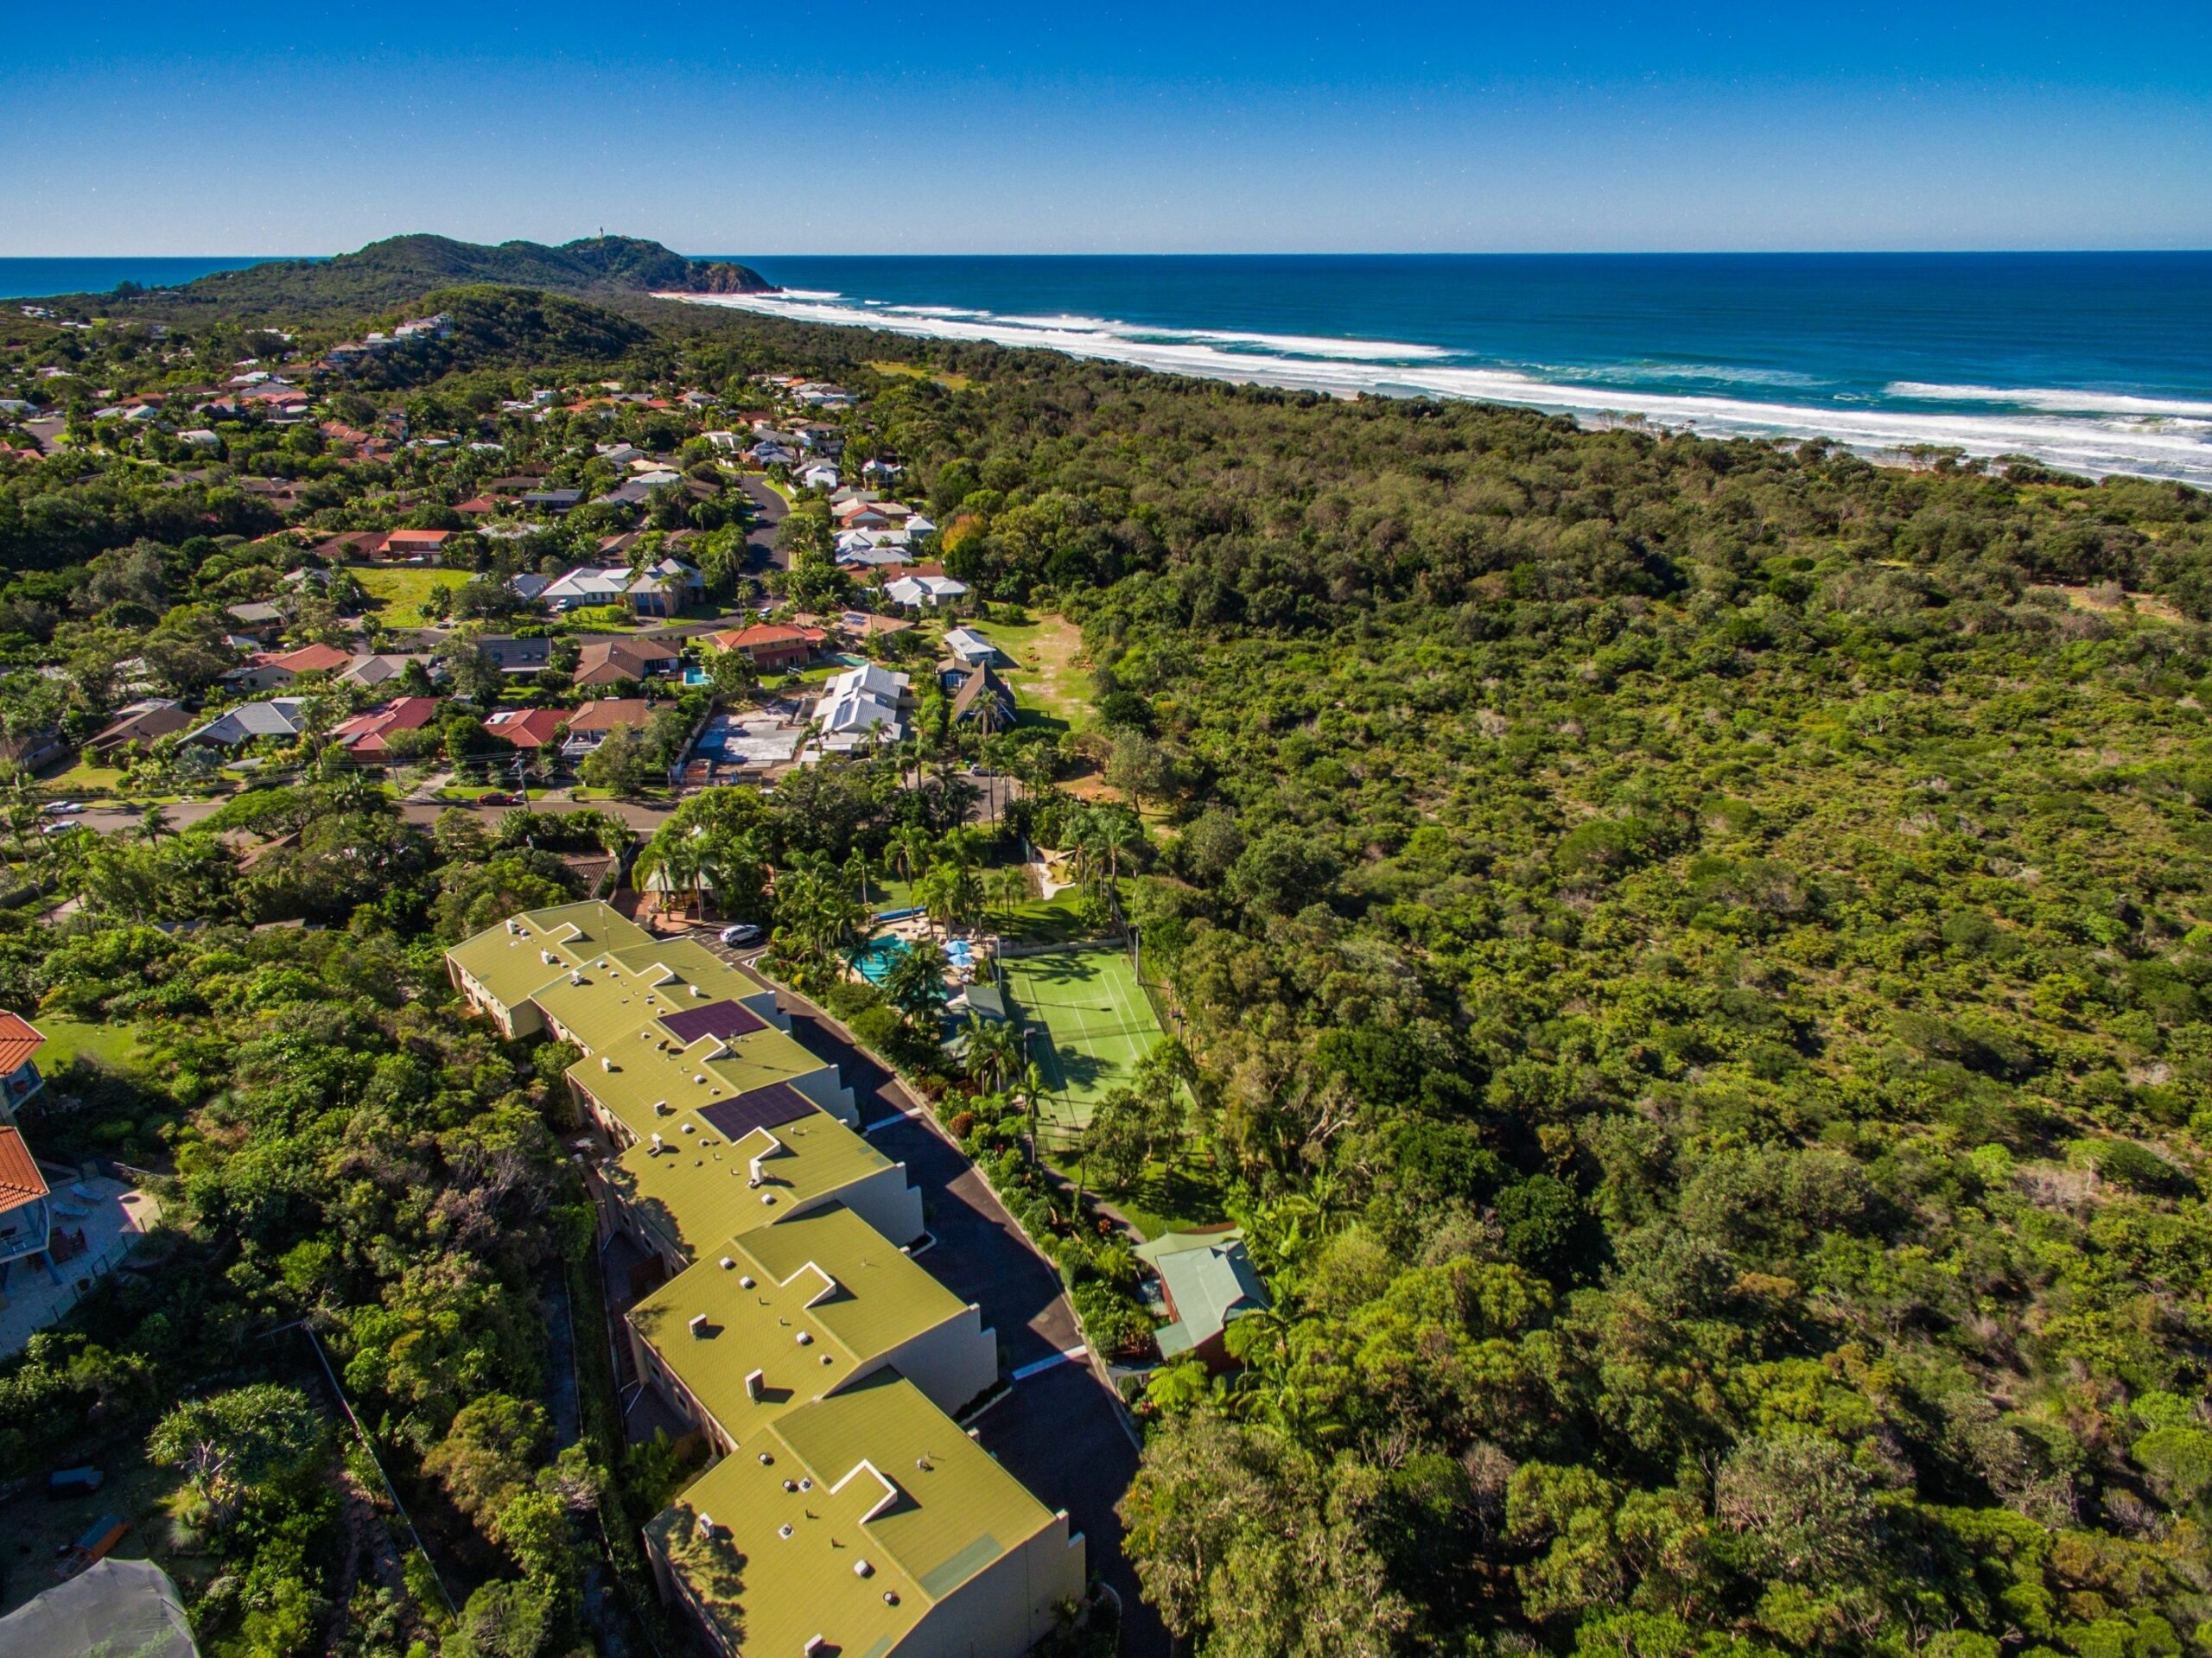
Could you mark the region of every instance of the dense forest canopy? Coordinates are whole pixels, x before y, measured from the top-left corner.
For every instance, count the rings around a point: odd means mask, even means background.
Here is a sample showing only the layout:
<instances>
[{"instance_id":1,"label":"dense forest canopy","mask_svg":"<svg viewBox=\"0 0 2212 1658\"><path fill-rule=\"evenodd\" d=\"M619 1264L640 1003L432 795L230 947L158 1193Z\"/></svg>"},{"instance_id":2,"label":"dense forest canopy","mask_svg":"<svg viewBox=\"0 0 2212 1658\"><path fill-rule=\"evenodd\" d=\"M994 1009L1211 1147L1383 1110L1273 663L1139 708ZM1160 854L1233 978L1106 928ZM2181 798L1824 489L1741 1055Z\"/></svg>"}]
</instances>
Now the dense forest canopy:
<instances>
[{"instance_id":1,"label":"dense forest canopy","mask_svg":"<svg viewBox=\"0 0 2212 1658\"><path fill-rule=\"evenodd\" d=\"M1177 1157L1206 1164L1246 1231L1274 1305L1231 1327L1241 1369L1218 1382L1184 1365L1154 1378L1128 1540L1151 1600L1203 1655L1936 1653L2155 1658L2212 1653L2205 1161L2212 1140L2212 501L2172 485L1933 458L1887 467L1826 445L1716 441L1471 405L1322 399L594 295L591 305L467 289L470 327L388 393L482 413L537 349L604 363L632 383L742 394L763 372L835 373L861 396L844 422L852 453L896 455L925 494L945 568L989 598L1080 622L1095 722L1052 742L1147 809L1131 912L1183 1018ZM133 1109L177 1144L189 1209L231 1242L201 1258L228 1331L321 1311L352 1382L507 1561L543 1630L574 1629L543 1545L545 1505L589 1505L591 1471L556 1465L528 1415L535 1288L577 1223L525 1176L554 1157L547 1070L438 1017L437 943L575 886L557 857L446 826L430 838L341 793L312 793L283 858L191 883L188 851L150 844L92 905L216 921L185 940L137 925L67 938L8 924L9 996L160 1032ZM0 476L1 615L20 661L36 657L88 579L151 625L268 512L221 477L161 492L123 463L49 461ZM26 1452L86 1406L152 1411L160 1367L235 1368L209 1318L115 1299L0 1378L0 1445ZM741 811L749 853L810 880L945 814L881 764L823 771ZM308 908L345 931L271 938L235 924ZM405 1366L373 1356L413 1319Z\"/></svg>"}]
</instances>

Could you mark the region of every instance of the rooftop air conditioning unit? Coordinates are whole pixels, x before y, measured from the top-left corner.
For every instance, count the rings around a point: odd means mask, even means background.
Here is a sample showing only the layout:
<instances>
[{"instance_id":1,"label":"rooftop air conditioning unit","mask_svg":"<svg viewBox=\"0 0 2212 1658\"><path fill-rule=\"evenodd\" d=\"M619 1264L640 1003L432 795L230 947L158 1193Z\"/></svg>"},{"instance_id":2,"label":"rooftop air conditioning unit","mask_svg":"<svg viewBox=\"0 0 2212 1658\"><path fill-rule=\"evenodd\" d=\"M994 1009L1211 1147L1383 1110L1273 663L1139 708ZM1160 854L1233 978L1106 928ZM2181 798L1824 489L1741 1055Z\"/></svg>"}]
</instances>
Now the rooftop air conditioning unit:
<instances>
[{"instance_id":1,"label":"rooftop air conditioning unit","mask_svg":"<svg viewBox=\"0 0 2212 1658\"><path fill-rule=\"evenodd\" d=\"M709 1514L702 1513L699 1515L696 1524L697 1534L703 1537L711 1538L715 1534L715 1523Z\"/></svg>"},{"instance_id":2,"label":"rooftop air conditioning unit","mask_svg":"<svg viewBox=\"0 0 2212 1658\"><path fill-rule=\"evenodd\" d=\"M662 1135L658 1132L654 1132L652 1135L652 1151L656 1153L664 1148L664 1142Z\"/></svg>"},{"instance_id":3,"label":"rooftop air conditioning unit","mask_svg":"<svg viewBox=\"0 0 2212 1658\"><path fill-rule=\"evenodd\" d=\"M671 1109L668 1102L664 1099L654 1102L653 1109L656 1115L667 1115Z\"/></svg>"},{"instance_id":4,"label":"rooftop air conditioning unit","mask_svg":"<svg viewBox=\"0 0 2212 1658\"><path fill-rule=\"evenodd\" d=\"M854 1573L857 1578L866 1579L873 1575L874 1568L871 1563L863 1558L855 1563Z\"/></svg>"},{"instance_id":5,"label":"rooftop air conditioning unit","mask_svg":"<svg viewBox=\"0 0 2212 1658\"><path fill-rule=\"evenodd\" d=\"M614 1069L610 1056L601 1055L601 1060L602 1072L610 1072Z\"/></svg>"},{"instance_id":6,"label":"rooftop air conditioning unit","mask_svg":"<svg viewBox=\"0 0 2212 1658\"><path fill-rule=\"evenodd\" d=\"M700 1313L693 1316L688 1322L688 1327L694 1338L702 1338L708 1324L707 1314Z\"/></svg>"}]
</instances>

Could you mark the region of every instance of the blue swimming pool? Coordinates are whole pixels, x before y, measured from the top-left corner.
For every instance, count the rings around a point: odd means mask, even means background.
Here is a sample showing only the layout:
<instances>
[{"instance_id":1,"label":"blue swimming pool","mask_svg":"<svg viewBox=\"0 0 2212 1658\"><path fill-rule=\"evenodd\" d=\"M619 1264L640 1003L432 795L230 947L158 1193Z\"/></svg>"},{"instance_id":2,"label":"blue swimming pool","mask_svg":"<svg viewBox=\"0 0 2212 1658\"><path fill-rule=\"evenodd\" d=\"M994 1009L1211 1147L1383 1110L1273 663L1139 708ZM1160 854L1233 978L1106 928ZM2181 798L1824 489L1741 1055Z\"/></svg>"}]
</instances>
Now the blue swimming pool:
<instances>
[{"instance_id":1,"label":"blue swimming pool","mask_svg":"<svg viewBox=\"0 0 2212 1658\"><path fill-rule=\"evenodd\" d=\"M880 983L885 980L899 957L910 949L906 940L894 936L887 936L871 941L852 958L852 964L869 983Z\"/></svg>"}]
</instances>

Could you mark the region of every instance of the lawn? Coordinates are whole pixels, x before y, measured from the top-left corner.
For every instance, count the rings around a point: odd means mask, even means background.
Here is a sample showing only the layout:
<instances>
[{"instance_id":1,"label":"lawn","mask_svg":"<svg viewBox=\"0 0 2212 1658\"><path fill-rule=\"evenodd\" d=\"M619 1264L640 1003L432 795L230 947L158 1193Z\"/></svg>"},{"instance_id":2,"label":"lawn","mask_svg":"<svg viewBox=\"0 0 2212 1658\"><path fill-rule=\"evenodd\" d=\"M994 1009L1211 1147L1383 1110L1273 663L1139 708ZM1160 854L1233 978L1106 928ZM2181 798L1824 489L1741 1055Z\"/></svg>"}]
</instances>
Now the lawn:
<instances>
[{"instance_id":1,"label":"lawn","mask_svg":"<svg viewBox=\"0 0 2212 1658\"><path fill-rule=\"evenodd\" d=\"M1018 626L992 622L967 624L992 642L1008 661L1003 675L1014 691L1023 718L1057 721L1071 729L1082 729L1096 718L1087 689L1087 677L1077 664L1084 646L1080 629L1057 614L1046 614Z\"/></svg>"},{"instance_id":2,"label":"lawn","mask_svg":"<svg viewBox=\"0 0 2212 1658\"><path fill-rule=\"evenodd\" d=\"M370 608L385 626L397 628L423 627L433 619L421 608L433 587L442 585L457 591L469 578L469 572L426 566L349 565L346 568L370 596Z\"/></svg>"},{"instance_id":3,"label":"lawn","mask_svg":"<svg viewBox=\"0 0 2212 1658\"><path fill-rule=\"evenodd\" d=\"M125 1025L86 1023L66 1018L44 1016L34 1018L35 1026L48 1040L35 1058L42 1069L51 1074L79 1058L119 1069L137 1053L139 1042L132 1029Z\"/></svg>"},{"instance_id":4,"label":"lawn","mask_svg":"<svg viewBox=\"0 0 2212 1658\"><path fill-rule=\"evenodd\" d=\"M31 1469L14 1468L9 1473L33 1475L32 1484L21 1495L0 1505L0 1615L15 1610L56 1582L53 1573L56 1549L84 1534L96 1521L110 1515L128 1521L133 1528L112 1553L118 1559L144 1560L151 1556L173 1574L194 1582L207 1578L214 1562L197 1557L177 1558L162 1547L169 1531L162 1503L178 1482L148 1463L135 1437L102 1444L88 1442L75 1458ZM109 1477L99 1492L50 1502L44 1496L44 1477L54 1467L79 1464L99 1466Z\"/></svg>"},{"instance_id":5,"label":"lawn","mask_svg":"<svg viewBox=\"0 0 2212 1658\"><path fill-rule=\"evenodd\" d=\"M41 780L42 787L54 793L63 796L113 796L122 788L123 773L120 768L101 765L81 758L67 770Z\"/></svg>"},{"instance_id":6,"label":"lawn","mask_svg":"<svg viewBox=\"0 0 2212 1658\"><path fill-rule=\"evenodd\" d=\"M1107 943L1002 962L1007 990L1030 1036L1028 1053L1043 1075L1048 1096L1039 1114L1047 1124L1075 1128L1087 1124L1093 1104L1106 1093L1126 1081L1136 1064L1159 1043L1163 1035L1122 945Z\"/></svg>"}]
</instances>

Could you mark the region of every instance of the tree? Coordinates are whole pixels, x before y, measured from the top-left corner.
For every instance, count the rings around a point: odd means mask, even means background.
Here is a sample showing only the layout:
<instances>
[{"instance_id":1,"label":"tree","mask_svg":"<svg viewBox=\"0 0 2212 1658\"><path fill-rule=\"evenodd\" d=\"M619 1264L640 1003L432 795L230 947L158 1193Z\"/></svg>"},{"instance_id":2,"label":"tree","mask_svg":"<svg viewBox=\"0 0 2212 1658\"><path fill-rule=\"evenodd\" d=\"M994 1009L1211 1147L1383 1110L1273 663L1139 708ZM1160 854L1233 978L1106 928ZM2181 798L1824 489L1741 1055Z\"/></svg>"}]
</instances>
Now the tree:
<instances>
[{"instance_id":1,"label":"tree","mask_svg":"<svg viewBox=\"0 0 2212 1658\"><path fill-rule=\"evenodd\" d=\"M322 1421L304 1394L296 1388L273 1384L259 1384L208 1395L177 1406L161 1419L148 1439L148 1454L159 1464L181 1470L204 1504L207 1517L218 1529L229 1523L244 1506L262 1492L302 1479L327 1455L327 1439Z\"/></svg>"},{"instance_id":2,"label":"tree","mask_svg":"<svg viewBox=\"0 0 2212 1658\"><path fill-rule=\"evenodd\" d=\"M717 695L730 702L740 702L751 699L757 691L760 682L760 673L753 660L741 651L726 650L717 652L711 659L708 667L709 676Z\"/></svg>"},{"instance_id":3,"label":"tree","mask_svg":"<svg viewBox=\"0 0 2212 1658\"><path fill-rule=\"evenodd\" d=\"M881 986L886 996L913 1027L933 1036L949 994L944 979L950 966L944 950L932 940L924 939L913 942L893 960Z\"/></svg>"},{"instance_id":4,"label":"tree","mask_svg":"<svg viewBox=\"0 0 2212 1658\"><path fill-rule=\"evenodd\" d=\"M454 693L487 709L496 702L504 688L505 676L498 664L480 644L472 638L456 635L441 643L434 654L435 662L444 669Z\"/></svg>"},{"instance_id":5,"label":"tree","mask_svg":"<svg viewBox=\"0 0 2212 1658\"><path fill-rule=\"evenodd\" d=\"M635 729L627 726L613 728L583 759L578 765L578 778L588 785L621 797L633 797L644 791L658 775L644 740Z\"/></svg>"},{"instance_id":6,"label":"tree","mask_svg":"<svg viewBox=\"0 0 2212 1658\"><path fill-rule=\"evenodd\" d=\"M1173 765L1168 754L1154 738L1135 730L1123 730L1116 735L1105 769L1106 780L1127 797L1131 808L1141 812L1145 797L1158 799L1168 793L1173 785Z\"/></svg>"}]
</instances>

